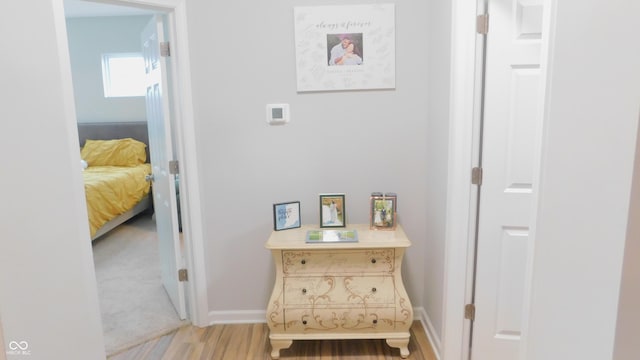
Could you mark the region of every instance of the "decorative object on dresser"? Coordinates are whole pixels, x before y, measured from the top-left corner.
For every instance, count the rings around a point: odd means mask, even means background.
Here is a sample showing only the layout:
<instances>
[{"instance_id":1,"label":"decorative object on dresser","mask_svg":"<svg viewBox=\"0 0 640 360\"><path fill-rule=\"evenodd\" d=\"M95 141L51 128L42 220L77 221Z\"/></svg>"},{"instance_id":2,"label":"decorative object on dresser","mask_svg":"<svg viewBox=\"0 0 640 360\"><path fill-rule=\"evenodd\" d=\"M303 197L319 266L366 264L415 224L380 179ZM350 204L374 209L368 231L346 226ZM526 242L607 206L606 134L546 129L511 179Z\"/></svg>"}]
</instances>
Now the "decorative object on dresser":
<instances>
[{"instance_id":1,"label":"decorative object on dresser","mask_svg":"<svg viewBox=\"0 0 640 360\"><path fill-rule=\"evenodd\" d=\"M370 201L370 228L374 230L393 230L396 228L397 220L397 195L394 193L388 193L384 194L380 192L375 192L371 194Z\"/></svg>"},{"instance_id":2,"label":"decorative object on dresser","mask_svg":"<svg viewBox=\"0 0 640 360\"><path fill-rule=\"evenodd\" d=\"M281 349L289 348L294 340L325 339L386 339L387 344L400 350L400 355L404 358L409 356L408 346L413 315L412 306L403 284L401 273L402 262L405 251L411 244L400 225L393 231L377 231L370 229L368 224L349 225L346 230L358 232L358 242L326 242L309 244L304 241L307 233L314 230L309 224L288 232L272 232L265 246L271 251L275 263L276 275L274 287L267 309L267 322L270 332L269 338L272 346L271 358L279 359Z\"/></svg>"},{"instance_id":3,"label":"decorative object on dresser","mask_svg":"<svg viewBox=\"0 0 640 360\"><path fill-rule=\"evenodd\" d=\"M357 230L308 230L305 241L307 243L314 243L337 242L358 242Z\"/></svg>"},{"instance_id":4,"label":"decorative object on dresser","mask_svg":"<svg viewBox=\"0 0 640 360\"><path fill-rule=\"evenodd\" d=\"M333 227L346 227L346 217L345 194L339 193L333 194L319 194L320 210L320 227L324 228Z\"/></svg>"},{"instance_id":5,"label":"decorative object on dresser","mask_svg":"<svg viewBox=\"0 0 640 360\"><path fill-rule=\"evenodd\" d=\"M278 231L283 230L297 228L301 227L300 208L300 201L295 201L293 202L282 203L274 204L273 206L274 226L274 230Z\"/></svg>"}]
</instances>

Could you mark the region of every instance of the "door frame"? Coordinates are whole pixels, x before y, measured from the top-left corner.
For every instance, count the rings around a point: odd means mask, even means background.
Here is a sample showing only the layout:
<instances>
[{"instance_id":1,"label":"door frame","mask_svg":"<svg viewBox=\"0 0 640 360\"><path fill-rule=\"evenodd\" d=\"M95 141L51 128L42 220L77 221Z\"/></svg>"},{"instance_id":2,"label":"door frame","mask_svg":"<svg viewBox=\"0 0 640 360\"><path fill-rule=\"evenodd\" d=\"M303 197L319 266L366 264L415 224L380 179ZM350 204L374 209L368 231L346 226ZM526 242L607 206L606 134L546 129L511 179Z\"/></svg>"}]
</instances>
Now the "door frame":
<instances>
[{"instance_id":1,"label":"door frame","mask_svg":"<svg viewBox=\"0 0 640 360\"><path fill-rule=\"evenodd\" d=\"M448 181L445 246L445 270L443 303L442 358L447 360L468 359L469 353L468 345L470 340L470 323L464 319L464 306L470 299L472 262L474 254L475 228L475 216L477 205L477 188L471 184L471 170L477 163L477 134L474 128L478 122L476 107L477 96L476 79L476 18L478 7L475 1L461 0L452 0L451 53L451 89L448 161Z\"/></svg>"},{"instance_id":2,"label":"door frame","mask_svg":"<svg viewBox=\"0 0 640 360\"><path fill-rule=\"evenodd\" d=\"M4 339L4 335L3 330L2 319L0 315L0 349L6 349ZM6 355L5 351L0 351L0 360L6 360Z\"/></svg>"},{"instance_id":3,"label":"door frame","mask_svg":"<svg viewBox=\"0 0 640 360\"><path fill-rule=\"evenodd\" d=\"M476 15L482 13L490 0L452 0L451 51L451 64L450 117L448 159L448 180L445 249L445 269L443 303L442 359L453 360L465 360L470 358L471 322L464 319L464 305L471 301L473 287L477 209L478 205L478 188L471 184L471 169L479 164L480 138L479 123L481 119L480 107L482 88L482 63L484 55L483 38L476 33ZM556 14L555 0L543 0L543 35L541 51L541 78L544 82L541 86L542 112L538 115L543 118L535 134L534 177L534 191L530 229L530 238L535 239L539 194L538 187L542 165L543 128L548 87L553 57L550 53L554 36ZM534 251L534 241L529 242L524 299L523 335L519 357L524 360L527 346L528 316L530 302Z\"/></svg>"},{"instance_id":4,"label":"door frame","mask_svg":"<svg viewBox=\"0 0 640 360\"><path fill-rule=\"evenodd\" d=\"M193 110L191 76L187 30L186 5L185 0L92 0L92 1L132 7L140 7L157 10L166 14L168 22L168 41L172 43L171 56L172 88L171 95L180 94L174 100L175 107L173 120L175 133L173 137L178 149L177 155L181 172L180 192L181 196L181 213L184 226L184 250L185 264L190 278L186 283L188 317L195 326L208 326L208 299L206 281L206 270L204 258L204 240L201 214L200 191ZM60 52L68 52L66 34L66 25L64 19L56 22L57 33ZM62 82L72 87L71 72L61 68L60 74ZM73 93L65 93L66 104L74 104ZM54 8L63 9L63 0L52 0ZM69 132L78 130L71 128L75 125L70 122Z\"/></svg>"}]
</instances>

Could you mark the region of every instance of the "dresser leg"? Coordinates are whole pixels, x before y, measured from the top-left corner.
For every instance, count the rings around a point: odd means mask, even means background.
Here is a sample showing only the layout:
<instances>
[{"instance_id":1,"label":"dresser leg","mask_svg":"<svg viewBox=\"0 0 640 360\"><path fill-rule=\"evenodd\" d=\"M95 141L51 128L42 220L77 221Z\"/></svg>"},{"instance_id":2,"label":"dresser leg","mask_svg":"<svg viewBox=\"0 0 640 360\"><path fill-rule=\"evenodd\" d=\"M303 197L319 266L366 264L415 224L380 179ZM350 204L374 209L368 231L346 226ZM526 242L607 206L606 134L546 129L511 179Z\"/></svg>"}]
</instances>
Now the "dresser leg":
<instances>
[{"instance_id":1,"label":"dresser leg","mask_svg":"<svg viewBox=\"0 0 640 360\"><path fill-rule=\"evenodd\" d=\"M274 359L279 359L280 355L280 350L289 348L291 345L293 340L276 340L272 339L270 340L272 348L271 357Z\"/></svg>"},{"instance_id":2,"label":"dresser leg","mask_svg":"<svg viewBox=\"0 0 640 360\"><path fill-rule=\"evenodd\" d=\"M410 337L405 338L407 339L386 339L387 344L391 347L399 348L401 357L403 358L407 358L408 357L410 353L408 349L408 345L410 338Z\"/></svg>"}]
</instances>

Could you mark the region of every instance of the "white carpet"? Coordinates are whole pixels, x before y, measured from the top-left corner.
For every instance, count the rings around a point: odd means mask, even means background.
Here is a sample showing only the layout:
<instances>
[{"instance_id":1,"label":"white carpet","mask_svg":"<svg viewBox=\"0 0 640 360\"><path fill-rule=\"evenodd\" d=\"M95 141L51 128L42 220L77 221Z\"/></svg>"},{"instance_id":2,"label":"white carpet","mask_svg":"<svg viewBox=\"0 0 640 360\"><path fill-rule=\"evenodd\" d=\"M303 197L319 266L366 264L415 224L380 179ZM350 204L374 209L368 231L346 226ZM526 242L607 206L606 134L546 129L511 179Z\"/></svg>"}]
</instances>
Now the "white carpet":
<instances>
[{"instance_id":1,"label":"white carpet","mask_svg":"<svg viewBox=\"0 0 640 360\"><path fill-rule=\"evenodd\" d=\"M94 259L103 327L105 345L107 354L111 355L153 338L167 333L188 322L180 321L161 283L158 248L154 222L149 214L141 214L93 242Z\"/></svg>"}]
</instances>

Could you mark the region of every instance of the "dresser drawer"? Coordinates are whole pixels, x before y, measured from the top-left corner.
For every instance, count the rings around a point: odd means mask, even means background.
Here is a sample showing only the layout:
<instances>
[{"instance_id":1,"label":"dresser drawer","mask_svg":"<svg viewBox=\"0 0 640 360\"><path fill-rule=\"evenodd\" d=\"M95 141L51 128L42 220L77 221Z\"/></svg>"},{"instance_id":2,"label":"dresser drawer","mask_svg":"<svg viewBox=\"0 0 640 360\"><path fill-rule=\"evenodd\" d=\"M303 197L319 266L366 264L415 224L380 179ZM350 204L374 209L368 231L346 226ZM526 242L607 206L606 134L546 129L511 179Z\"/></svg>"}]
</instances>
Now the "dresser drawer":
<instances>
[{"instance_id":1,"label":"dresser drawer","mask_svg":"<svg viewBox=\"0 0 640 360\"><path fill-rule=\"evenodd\" d=\"M288 275L291 274L299 275L308 274L329 274L352 273L391 273L394 271L395 253L395 249L365 249L363 250L352 250L330 251L321 250L299 251L282 251L283 272Z\"/></svg>"},{"instance_id":2,"label":"dresser drawer","mask_svg":"<svg viewBox=\"0 0 640 360\"><path fill-rule=\"evenodd\" d=\"M285 332L308 333L314 333L365 332L370 333L391 331L395 329L395 308L355 308L326 308L321 310L315 309L284 309L285 327Z\"/></svg>"},{"instance_id":3,"label":"dresser drawer","mask_svg":"<svg viewBox=\"0 0 640 360\"><path fill-rule=\"evenodd\" d=\"M325 306L342 305L365 306L389 305L393 306L395 302L395 289L393 276L349 276L345 277L333 276L318 276L316 277L284 277L284 297L283 302L285 306L292 305Z\"/></svg>"}]
</instances>

